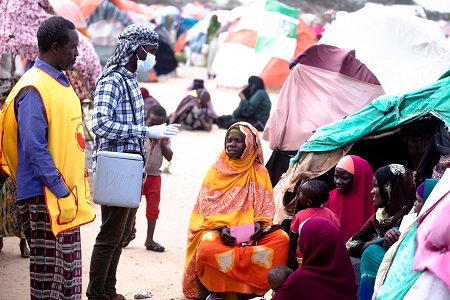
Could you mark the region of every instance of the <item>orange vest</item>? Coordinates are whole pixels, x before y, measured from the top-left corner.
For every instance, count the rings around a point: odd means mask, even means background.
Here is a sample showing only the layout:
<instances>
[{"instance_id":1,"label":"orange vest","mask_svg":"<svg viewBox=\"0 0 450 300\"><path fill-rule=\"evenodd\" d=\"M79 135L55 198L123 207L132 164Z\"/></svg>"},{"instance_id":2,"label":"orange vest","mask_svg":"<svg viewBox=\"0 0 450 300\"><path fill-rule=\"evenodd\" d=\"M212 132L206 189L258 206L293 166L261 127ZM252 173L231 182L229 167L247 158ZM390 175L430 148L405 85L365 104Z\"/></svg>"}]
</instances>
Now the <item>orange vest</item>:
<instances>
[{"instance_id":1,"label":"orange vest","mask_svg":"<svg viewBox=\"0 0 450 300\"><path fill-rule=\"evenodd\" d=\"M90 191L87 179L88 172L85 168L85 143L80 102L71 85L66 87L51 76L37 67L33 67L25 73L10 93L0 111L0 126L2 130L0 134L1 144L0 152L2 168L15 182L18 159L17 144L18 126L14 111L14 105L16 98L24 88L32 86L39 92L46 112L47 124L48 150L59 173L70 193L67 198L57 198L48 187L44 186L44 193L48 212L50 217L52 230L55 235L91 222L95 219L95 214L90 204Z\"/></svg>"}]
</instances>

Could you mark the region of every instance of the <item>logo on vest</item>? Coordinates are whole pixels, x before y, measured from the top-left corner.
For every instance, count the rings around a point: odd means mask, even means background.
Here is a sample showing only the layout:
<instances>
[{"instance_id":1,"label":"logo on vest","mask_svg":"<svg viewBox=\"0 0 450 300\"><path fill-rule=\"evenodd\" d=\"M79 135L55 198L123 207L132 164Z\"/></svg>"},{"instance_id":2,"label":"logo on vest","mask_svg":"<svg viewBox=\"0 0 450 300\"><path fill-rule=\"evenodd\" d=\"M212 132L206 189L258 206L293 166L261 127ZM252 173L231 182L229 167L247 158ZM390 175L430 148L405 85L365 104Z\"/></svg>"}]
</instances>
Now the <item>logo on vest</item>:
<instances>
[{"instance_id":1,"label":"logo on vest","mask_svg":"<svg viewBox=\"0 0 450 300\"><path fill-rule=\"evenodd\" d=\"M77 144L81 151L85 152L85 144L84 133L84 129L82 123L79 123L76 128L75 139L76 137Z\"/></svg>"}]
</instances>

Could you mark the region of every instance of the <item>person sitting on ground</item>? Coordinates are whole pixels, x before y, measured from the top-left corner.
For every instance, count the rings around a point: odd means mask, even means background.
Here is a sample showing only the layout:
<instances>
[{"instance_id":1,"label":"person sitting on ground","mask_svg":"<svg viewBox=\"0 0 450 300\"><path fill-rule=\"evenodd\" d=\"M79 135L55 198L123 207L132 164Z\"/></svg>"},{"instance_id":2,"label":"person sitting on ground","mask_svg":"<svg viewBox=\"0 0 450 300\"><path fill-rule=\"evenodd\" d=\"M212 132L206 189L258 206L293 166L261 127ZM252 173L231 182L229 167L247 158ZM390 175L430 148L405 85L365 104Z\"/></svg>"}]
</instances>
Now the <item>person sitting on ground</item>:
<instances>
[{"instance_id":1,"label":"person sitting on ground","mask_svg":"<svg viewBox=\"0 0 450 300\"><path fill-rule=\"evenodd\" d=\"M308 300L312 299L329 300L356 300L357 288L355 277L348 253L345 246L342 236L336 226L324 218L318 217L311 217L301 224L298 230L299 234L298 245L299 250L303 255L303 263L302 267L293 272L279 289L271 300Z\"/></svg>"},{"instance_id":2,"label":"person sitting on ground","mask_svg":"<svg viewBox=\"0 0 450 300\"><path fill-rule=\"evenodd\" d=\"M145 87L140 87L140 89L144 102L144 111L146 111L147 112L150 107L154 105L160 105L160 104L149 92Z\"/></svg>"},{"instance_id":3,"label":"person sitting on ground","mask_svg":"<svg viewBox=\"0 0 450 300\"><path fill-rule=\"evenodd\" d=\"M241 99L239 105L233 113L232 115L226 115L218 117L218 124L220 128L226 129L235 122L242 121L248 122L259 131L263 131L269 117L271 108L271 102L269 96L266 91L263 80L257 76L251 76L248 80L248 86L238 95Z\"/></svg>"},{"instance_id":4,"label":"person sitting on ground","mask_svg":"<svg viewBox=\"0 0 450 300\"><path fill-rule=\"evenodd\" d=\"M313 179L305 182L299 187L296 197L297 201L303 206L308 208L301 210L295 215L291 224L289 254L290 262L289 266L297 269L298 267L297 258L302 258L302 254L298 250L297 244L298 236L298 229L301 223L312 217L321 217L329 221L339 229L340 227L340 222L336 215L330 210L327 208L321 206L329 200L329 189L326 183L322 181Z\"/></svg>"},{"instance_id":5,"label":"person sitting on ground","mask_svg":"<svg viewBox=\"0 0 450 300\"><path fill-rule=\"evenodd\" d=\"M160 252L165 251L165 248L154 240L153 237L157 220L160 212L159 207L161 196L161 169L163 158L170 162L173 156L170 139L161 139L147 138L144 144L146 150L145 165L145 170L147 174L143 189L143 195L145 195L147 208L146 211L147 225L147 237L145 243L146 249L151 251ZM154 105L148 109L146 119L146 126L154 126L163 124L167 118L165 109L159 105Z\"/></svg>"},{"instance_id":6,"label":"person sitting on ground","mask_svg":"<svg viewBox=\"0 0 450 300\"><path fill-rule=\"evenodd\" d=\"M190 91L181 101L174 113L172 113L169 119L169 123L171 124L175 123L180 124L182 129L191 130L201 130L210 131L214 121L218 116L214 109L209 92L204 88L199 88Z\"/></svg>"},{"instance_id":7,"label":"person sitting on ground","mask_svg":"<svg viewBox=\"0 0 450 300\"><path fill-rule=\"evenodd\" d=\"M278 290L289 277L293 272L293 270L288 267L284 265L280 265L274 267L269 270L268 275L268 282L271 289L266 293L262 299L267 300L268 300L272 299L275 294L276 294Z\"/></svg>"},{"instance_id":8,"label":"person sitting on ground","mask_svg":"<svg viewBox=\"0 0 450 300\"><path fill-rule=\"evenodd\" d=\"M384 257L377 276L374 295L373 299L382 300L411 299L450 299L449 278L447 265L448 257L442 249L448 249L449 245L448 232L449 224L448 212L450 208L448 197L436 196L426 202L426 206L422 209L419 201L415 201L415 210L418 214L415 220L404 228L398 242L389 249ZM417 195L425 202L439 180L435 179L427 179L417 189ZM447 194L448 188L441 191ZM448 177L440 180L446 180L448 185ZM438 260L442 261L441 265Z\"/></svg>"},{"instance_id":9,"label":"person sitting on ground","mask_svg":"<svg viewBox=\"0 0 450 300\"><path fill-rule=\"evenodd\" d=\"M347 155L340 159L336 166L334 176L334 183L336 188L330 192L330 200L323 205L328 208L338 216L341 226L340 231L345 241L348 241L367 221L375 212L371 191L373 187L373 175L372 168L366 160L354 155Z\"/></svg>"},{"instance_id":10,"label":"person sitting on ground","mask_svg":"<svg viewBox=\"0 0 450 300\"><path fill-rule=\"evenodd\" d=\"M275 208L271 183L264 162L261 144L257 130L248 123L240 122L235 124L226 132L224 148L214 164L209 169L202 184L197 200L191 215L188 234L185 269L183 277L183 292L186 297L205 299L209 293L218 294L245 299L264 294L270 288L267 278L271 266L286 264L289 240L287 234L278 226L272 225Z\"/></svg>"},{"instance_id":11,"label":"person sitting on ground","mask_svg":"<svg viewBox=\"0 0 450 300\"><path fill-rule=\"evenodd\" d=\"M372 191L374 205L378 210L348 242L346 245L350 255L356 257L361 257L361 262L360 269L361 275L359 300L371 299L373 292L376 274L384 255L389 247L398 240L399 234L397 229L395 234L388 230L399 226L404 215L410 211L415 200L415 191L413 178L409 170L405 166L398 164L391 164L379 168L374 174L373 183L374 187Z\"/></svg>"}]
</instances>

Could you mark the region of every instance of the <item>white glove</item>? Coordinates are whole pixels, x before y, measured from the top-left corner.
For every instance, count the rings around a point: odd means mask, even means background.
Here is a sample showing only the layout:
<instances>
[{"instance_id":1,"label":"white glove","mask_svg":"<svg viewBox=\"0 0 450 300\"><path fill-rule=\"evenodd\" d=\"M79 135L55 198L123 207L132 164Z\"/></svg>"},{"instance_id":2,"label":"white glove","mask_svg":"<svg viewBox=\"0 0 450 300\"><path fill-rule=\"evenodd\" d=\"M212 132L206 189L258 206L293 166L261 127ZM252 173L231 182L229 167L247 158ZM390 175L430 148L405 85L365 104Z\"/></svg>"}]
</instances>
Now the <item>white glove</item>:
<instances>
[{"instance_id":1,"label":"white glove","mask_svg":"<svg viewBox=\"0 0 450 300\"><path fill-rule=\"evenodd\" d=\"M147 131L148 137L158 139L170 138L177 135L180 131L179 129L180 125L181 124L171 124L169 125L163 124L159 125L157 125L149 127L147 127Z\"/></svg>"}]
</instances>

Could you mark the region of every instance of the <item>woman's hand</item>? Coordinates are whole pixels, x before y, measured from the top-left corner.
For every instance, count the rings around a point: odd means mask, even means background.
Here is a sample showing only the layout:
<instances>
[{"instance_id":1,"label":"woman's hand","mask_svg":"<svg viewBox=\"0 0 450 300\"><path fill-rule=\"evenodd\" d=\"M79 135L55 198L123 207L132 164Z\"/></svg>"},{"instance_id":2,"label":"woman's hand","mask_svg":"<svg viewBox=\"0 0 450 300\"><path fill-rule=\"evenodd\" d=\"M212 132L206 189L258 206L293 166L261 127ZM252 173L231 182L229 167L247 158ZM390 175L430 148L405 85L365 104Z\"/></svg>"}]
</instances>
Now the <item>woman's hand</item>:
<instances>
[{"instance_id":1,"label":"woman's hand","mask_svg":"<svg viewBox=\"0 0 450 300\"><path fill-rule=\"evenodd\" d=\"M236 242L236 238L232 236L231 236L229 228L225 226L220 229L220 234L222 242L226 245L231 246L235 244Z\"/></svg>"},{"instance_id":2,"label":"woman's hand","mask_svg":"<svg viewBox=\"0 0 450 300\"><path fill-rule=\"evenodd\" d=\"M394 228L393 228L389 230L388 230L384 236L384 247L385 249L389 249L399 238L401 234L400 231Z\"/></svg>"},{"instance_id":3,"label":"woman's hand","mask_svg":"<svg viewBox=\"0 0 450 300\"><path fill-rule=\"evenodd\" d=\"M250 240L255 241L257 241L261 239L263 234L262 225L262 223L260 222L255 222L254 225L255 230L254 234L250 236Z\"/></svg>"}]
</instances>

